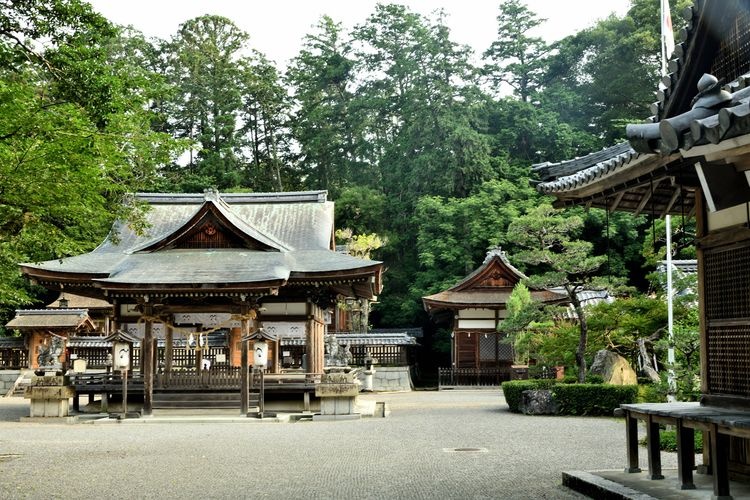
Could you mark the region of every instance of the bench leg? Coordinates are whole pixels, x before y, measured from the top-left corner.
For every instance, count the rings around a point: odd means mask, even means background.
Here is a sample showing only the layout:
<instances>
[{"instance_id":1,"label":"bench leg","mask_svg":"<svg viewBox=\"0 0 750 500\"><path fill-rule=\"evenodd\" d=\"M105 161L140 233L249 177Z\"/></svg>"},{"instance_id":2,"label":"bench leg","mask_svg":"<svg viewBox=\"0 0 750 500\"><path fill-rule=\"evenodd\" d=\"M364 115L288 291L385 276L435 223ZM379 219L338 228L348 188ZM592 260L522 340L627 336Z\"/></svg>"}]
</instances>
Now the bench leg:
<instances>
[{"instance_id":1,"label":"bench leg","mask_svg":"<svg viewBox=\"0 0 750 500\"><path fill-rule=\"evenodd\" d=\"M662 474L661 461L660 438L660 433L659 424L653 421L652 415L648 415L647 422L647 447L649 474L649 479L654 480L665 479Z\"/></svg>"},{"instance_id":2,"label":"bench leg","mask_svg":"<svg viewBox=\"0 0 750 500\"><path fill-rule=\"evenodd\" d=\"M695 485L693 481L693 471L695 464L694 435L694 429L685 427L683 425L682 419L678 419L676 426L677 454L678 456L678 472L679 488L682 490L695 489Z\"/></svg>"},{"instance_id":3,"label":"bench leg","mask_svg":"<svg viewBox=\"0 0 750 500\"><path fill-rule=\"evenodd\" d=\"M73 409L76 413L80 411L80 395L76 392L73 398Z\"/></svg>"},{"instance_id":4,"label":"bench leg","mask_svg":"<svg viewBox=\"0 0 750 500\"><path fill-rule=\"evenodd\" d=\"M713 472L713 483L714 499L726 500L731 498L729 487L728 462L729 448L729 436L718 432L718 425L713 423L711 431L711 464Z\"/></svg>"},{"instance_id":5,"label":"bench leg","mask_svg":"<svg viewBox=\"0 0 750 500\"><path fill-rule=\"evenodd\" d=\"M306 413L310 411L310 392L308 391L304 391L303 394L303 409Z\"/></svg>"},{"instance_id":6,"label":"bench leg","mask_svg":"<svg viewBox=\"0 0 750 500\"><path fill-rule=\"evenodd\" d=\"M637 419L633 417L629 411L625 411L626 439L626 444L628 459L628 466L625 470L626 473L640 473L638 450L638 440Z\"/></svg>"}]
</instances>

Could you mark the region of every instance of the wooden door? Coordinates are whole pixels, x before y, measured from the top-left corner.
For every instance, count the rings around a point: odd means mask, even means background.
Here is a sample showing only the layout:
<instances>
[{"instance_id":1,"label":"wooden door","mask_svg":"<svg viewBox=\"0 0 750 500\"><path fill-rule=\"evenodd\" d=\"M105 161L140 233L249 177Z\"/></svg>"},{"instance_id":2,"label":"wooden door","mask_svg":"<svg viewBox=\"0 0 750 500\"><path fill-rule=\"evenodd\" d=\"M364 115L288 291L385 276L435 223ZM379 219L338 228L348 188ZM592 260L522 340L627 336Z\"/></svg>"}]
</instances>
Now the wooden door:
<instances>
[{"instance_id":1,"label":"wooden door","mask_svg":"<svg viewBox=\"0 0 750 500\"><path fill-rule=\"evenodd\" d=\"M468 332L460 332L455 334L456 346L456 368L477 368L478 333Z\"/></svg>"}]
</instances>

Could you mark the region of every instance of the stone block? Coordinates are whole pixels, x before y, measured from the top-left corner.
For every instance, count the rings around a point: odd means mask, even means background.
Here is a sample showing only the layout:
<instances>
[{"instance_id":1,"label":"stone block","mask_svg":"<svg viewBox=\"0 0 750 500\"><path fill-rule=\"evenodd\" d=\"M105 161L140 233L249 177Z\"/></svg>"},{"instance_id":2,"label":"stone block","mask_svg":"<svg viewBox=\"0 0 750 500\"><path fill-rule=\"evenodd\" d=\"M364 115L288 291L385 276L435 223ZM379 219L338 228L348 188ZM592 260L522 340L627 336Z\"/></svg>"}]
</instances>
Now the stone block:
<instances>
[{"instance_id":1,"label":"stone block","mask_svg":"<svg viewBox=\"0 0 750 500\"><path fill-rule=\"evenodd\" d=\"M323 398L348 396L346 397L356 397L359 393L359 384L353 383L321 383L316 385L315 392L316 397Z\"/></svg>"},{"instance_id":2,"label":"stone block","mask_svg":"<svg viewBox=\"0 0 750 500\"><path fill-rule=\"evenodd\" d=\"M557 414L559 410L559 406L555 400L550 390L528 390L523 392L520 407L520 411L526 415L548 415Z\"/></svg>"},{"instance_id":3,"label":"stone block","mask_svg":"<svg viewBox=\"0 0 750 500\"><path fill-rule=\"evenodd\" d=\"M75 395L75 389L71 386L31 386L26 389L25 398L30 399L69 399Z\"/></svg>"},{"instance_id":4,"label":"stone block","mask_svg":"<svg viewBox=\"0 0 750 500\"><path fill-rule=\"evenodd\" d=\"M602 349L596 353L595 357L590 369L590 374L600 375L603 379L604 383L619 385L633 385L637 384L637 375L625 358L616 353Z\"/></svg>"},{"instance_id":5,"label":"stone block","mask_svg":"<svg viewBox=\"0 0 750 500\"><path fill-rule=\"evenodd\" d=\"M354 397L330 397L321 399L320 406L320 411L321 415L348 415L354 413L356 401Z\"/></svg>"}]
</instances>

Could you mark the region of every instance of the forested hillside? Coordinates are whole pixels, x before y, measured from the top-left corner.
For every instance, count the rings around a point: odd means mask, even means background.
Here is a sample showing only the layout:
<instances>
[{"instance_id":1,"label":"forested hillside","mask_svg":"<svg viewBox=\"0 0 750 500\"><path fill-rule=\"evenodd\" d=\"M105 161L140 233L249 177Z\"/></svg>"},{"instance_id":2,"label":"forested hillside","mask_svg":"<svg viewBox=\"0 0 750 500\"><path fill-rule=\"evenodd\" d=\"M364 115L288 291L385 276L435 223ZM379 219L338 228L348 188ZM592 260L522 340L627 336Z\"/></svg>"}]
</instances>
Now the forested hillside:
<instances>
[{"instance_id":1,"label":"forested hillside","mask_svg":"<svg viewBox=\"0 0 750 500\"><path fill-rule=\"evenodd\" d=\"M542 202L529 183L530 164L579 156L622 140L625 123L647 118L659 72L658 1L636 0L625 18L610 17L584 31L551 45L529 33L543 21L518 0L499 2L497 39L480 55L454 42L441 14L425 17L396 4L380 4L362 24L347 30L330 14L305 36L302 51L283 69L253 49L252 38L228 18L209 15L187 20L171 38L160 41L114 25L80 1L26 2L0 0L0 325L14 308L37 303L42 293L21 280L16 263L68 256L90 250L102 240L115 217L126 217L138 225L139 206L122 207L128 193L136 191L268 191L326 189L336 204L338 227L351 229L355 235L378 233L388 243L372 255L386 263L385 290L370 319L377 326L420 326L425 318L419 298L454 283L481 262L488 247L502 245L511 257L519 248L506 231L510 222ZM579 237L594 242L594 253L609 255L603 273L626 277L634 286L645 287L644 249L654 245L649 218L576 209L586 222Z\"/></svg>"}]
</instances>

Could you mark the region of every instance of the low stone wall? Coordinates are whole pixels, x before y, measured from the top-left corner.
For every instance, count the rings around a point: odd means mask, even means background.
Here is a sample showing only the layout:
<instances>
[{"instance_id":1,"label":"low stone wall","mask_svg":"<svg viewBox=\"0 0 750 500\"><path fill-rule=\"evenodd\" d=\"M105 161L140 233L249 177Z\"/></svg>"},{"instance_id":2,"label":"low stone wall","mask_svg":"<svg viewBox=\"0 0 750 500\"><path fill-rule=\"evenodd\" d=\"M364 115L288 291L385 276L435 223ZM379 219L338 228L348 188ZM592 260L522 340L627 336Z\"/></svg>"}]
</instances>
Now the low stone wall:
<instances>
[{"instance_id":1,"label":"low stone wall","mask_svg":"<svg viewBox=\"0 0 750 500\"><path fill-rule=\"evenodd\" d=\"M411 391L413 387L410 375L410 370L408 366L398 367L381 367L376 365L373 377L373 391ZM364 370L360 370L358 376L364 387Z\"/></svg>"},{"instance_id":2,"label":"low stone wall","mask_svg":"<svg viewBox=\"0 0 750 500\"><path fill-rule=\"evenodd\" d=\"M0 397L5 396L13 387L20 374L20 370L2 370L0 373Z\"/></svg>"}]
</instances>

